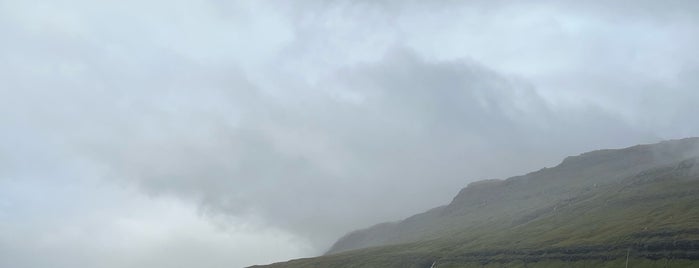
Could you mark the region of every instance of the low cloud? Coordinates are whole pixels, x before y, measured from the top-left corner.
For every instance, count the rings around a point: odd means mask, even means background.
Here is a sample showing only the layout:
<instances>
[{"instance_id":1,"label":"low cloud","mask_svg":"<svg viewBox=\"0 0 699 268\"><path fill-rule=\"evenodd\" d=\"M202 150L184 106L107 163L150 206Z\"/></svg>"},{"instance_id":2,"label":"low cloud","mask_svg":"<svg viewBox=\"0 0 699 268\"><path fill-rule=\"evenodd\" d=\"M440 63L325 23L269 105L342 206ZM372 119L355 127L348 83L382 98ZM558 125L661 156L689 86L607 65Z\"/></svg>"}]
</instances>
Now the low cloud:
<instances>
[{"instance_id":1,"label":"low cloud","mask_svg":"<svg viewBox=\"0 0 699 268\"><path fill-rule=\"evenodd\" d=\"M396 219L445 202L462 186L475 179L508 176L527 171L533 166L552 164L562 156L585 149L586 144L621 144L630 137L637 140L652 137L640 134L610 114L592 109L554 109L541 98L533 87L522 80L504 76L469 60L430 62L405 49L397 49L378 61L342 69L312 85L288 84L292 92L306 91L304 95L263 95L259 88L246 104L236 107L245 117L236 121L223 113L199 112L180 109L162 113L141 115L139 119L152 118L129 131L105 131L120 134L91 144L85 151L120 178L137 182L147 193L181 196L199 203L204 211L215 214L261 217L267 224L309 237L320 246L326 245L346 230L384 220ZM239 93L231 89L232 100Z\"/></svg>"},{"instance_id":2,"label":"low cloud","mask_svg":"<svg viewBox=\"0 0 699 268\"><path fill-rule=\"evenodd\" d=\"M100 1L0 1L0 81L0 213L0 253L1 266L92 266L111 267L100 260L112 249L132 262L113 262L120 267L170 266L177 263L199 266L245 265L319 253L345 232L382 221L395 220L447 202L460 188L477 179L503 178L558 163L563 157L587 151L699 135L693 116L697 114L699 58L694 51L699 35L694 1L635 1L632 8L616 3L566 1L514 3L492 1L405 3L378 1L345 3L312 1L291 5L270 2L188 1ZM123 245L144 245L137 249L102 247L129 238Z\"/></svg>"}]
</instances>

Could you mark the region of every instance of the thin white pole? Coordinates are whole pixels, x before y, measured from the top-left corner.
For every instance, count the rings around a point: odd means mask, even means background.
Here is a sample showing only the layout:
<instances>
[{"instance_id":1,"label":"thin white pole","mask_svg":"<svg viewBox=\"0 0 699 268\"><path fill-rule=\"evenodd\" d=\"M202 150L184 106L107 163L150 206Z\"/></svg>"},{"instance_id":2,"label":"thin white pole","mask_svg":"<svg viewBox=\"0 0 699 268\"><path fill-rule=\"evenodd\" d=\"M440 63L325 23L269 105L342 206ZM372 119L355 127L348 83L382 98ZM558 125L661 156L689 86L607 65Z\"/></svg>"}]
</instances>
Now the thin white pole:
<instances>
[{"instance_id":1,"label":"thin white pole","mask_svg":"<svg viewBox=\"0 0 699 268\"><path fill-rule=\"evenodd\" d=\"M625 267L628 268L629 258L630 248L628 248L627 251L626 262Z\"/></svg>"}]
</instances>

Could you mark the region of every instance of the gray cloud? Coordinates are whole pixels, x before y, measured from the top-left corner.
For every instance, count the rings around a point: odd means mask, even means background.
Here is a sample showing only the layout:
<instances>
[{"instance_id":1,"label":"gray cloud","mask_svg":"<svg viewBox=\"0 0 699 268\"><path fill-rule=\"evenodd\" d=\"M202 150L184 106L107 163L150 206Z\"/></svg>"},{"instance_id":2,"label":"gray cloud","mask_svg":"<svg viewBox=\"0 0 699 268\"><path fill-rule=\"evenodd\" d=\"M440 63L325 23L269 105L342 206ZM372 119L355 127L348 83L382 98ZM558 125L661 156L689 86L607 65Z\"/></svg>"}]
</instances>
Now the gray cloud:
<instances>
[{"instance_id":1,"label":"gray cloud","mask_svg":"<svg viewBox=\"0 0 699 268\"><path fill-rule=\"evenodd\" d=\"M162 2L0 1L0 35L6 37L0 45L0 125L0 186L4 186L0 201L0 227L44 241L54 229L75 224L82 230L105 224L105 230L74 237L57 237L56 241L78 240L63 254L0 231L0 249L17 257L2 265L45 266L42 261L72 266L102 258L105 252L90 252L90 259L69 253L118 239L107 235L103 241L89 239L120 228L107 224L124 218L128 211L139 211L134 225L168 228L172 231L152 236L129 229L122 234L146 245L141 251L119 249L132 262L120 266L144 267L196 262L214 268L238 259L238 265L318 253L346 231L387 220L394 220L449 201L461 187L474 180L514 175L554 164L565 156L599 148L617 147L699 134L692 117L699 112L696 73L699 61L693 47L699 36L694 2L641 1L626 9L627 3L540 1L517 3L494 1L409 3L389 1L343 2L308 1L294 6L268 2L181 1ZM230 241L243 239L261 249L280 243L279 250L255 257ZM60 217L41 210L76 213L74 222L52 220ZM186 212L195 208L213 225L207 228ZM28 253L41 248L47 257L30 262ZM171 200L172 214L158 211L159 202ZM209 263L200 252L222 247ZM19 201L35 196L51 196L30 204ZM26 222L39 220L48 223L18 228ZM196 222L186 226L175 225L168 220ZM76 224L91 218L99 219L95 224ZM83 201L96 205L70 209ZM221 257L225 251L240 251L232 257ZM45 193L55 187L62 189L51 195ZM84 191L94 191L95 195L79 195ZM139 200L120 206L125 199Z\"/></svg>"},{"instance_id":2,"label":"gray cloud","mask_svg":"<svg viewBox=\"0 0 699 268\"><path fill-rule=\"evenodd\" d=\"M256 96L246 101L254 103L242 121L232 122L226 115L177 111L157 114L144 123L145 128L131 127L132 132L110 131L119 135L91 145L89 152L115 172L115 177L135 180L151 193L180 195L199 201L206 211L235 215L260 214L269 224L292 230L326 244L346 230L380 220L396 219L422 208L446 202L454 192L469 181L480 178L513 175L537 165L550 164L563 155L583 150L586 144L618 144L629 138L649 140L609 114L583 109L552 109L531 86L517 79L509 79L471 61L429 62L406 50L399 49L376 62L344 68L315 85L286 85L295 92L309 92L301 96ZM184 124L182 128L171 128L170 121ZM435 194L416 199L415 195L431 192ZM149 118L148 113L139 118Z\"/></svg>"}]
</instances>

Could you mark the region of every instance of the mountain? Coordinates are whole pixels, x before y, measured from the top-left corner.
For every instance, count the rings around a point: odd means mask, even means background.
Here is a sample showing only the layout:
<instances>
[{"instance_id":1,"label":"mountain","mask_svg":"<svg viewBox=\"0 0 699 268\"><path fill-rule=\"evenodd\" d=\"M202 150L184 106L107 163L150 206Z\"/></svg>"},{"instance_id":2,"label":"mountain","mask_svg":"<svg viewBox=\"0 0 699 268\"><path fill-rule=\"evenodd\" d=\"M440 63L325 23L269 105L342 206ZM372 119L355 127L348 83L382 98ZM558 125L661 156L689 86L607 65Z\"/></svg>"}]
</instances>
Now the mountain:
<instances>
[{"instance_id":1,"label":"mountain","mask_svg":"<svg viewBox=\"0 0 699 268\"><path fill-rule=\"evenodd\" d=\"M432 209L397 222L379 224L369 228L352 232L339 239L324 256L255 267L542 267L623 267L628 263L629 267L676 267L699 266L699 137L612 150L599 150L567 158L557 166L502 180L488 180L471 183L460 191L450 204Z\"/></svg>"}]
</instances>

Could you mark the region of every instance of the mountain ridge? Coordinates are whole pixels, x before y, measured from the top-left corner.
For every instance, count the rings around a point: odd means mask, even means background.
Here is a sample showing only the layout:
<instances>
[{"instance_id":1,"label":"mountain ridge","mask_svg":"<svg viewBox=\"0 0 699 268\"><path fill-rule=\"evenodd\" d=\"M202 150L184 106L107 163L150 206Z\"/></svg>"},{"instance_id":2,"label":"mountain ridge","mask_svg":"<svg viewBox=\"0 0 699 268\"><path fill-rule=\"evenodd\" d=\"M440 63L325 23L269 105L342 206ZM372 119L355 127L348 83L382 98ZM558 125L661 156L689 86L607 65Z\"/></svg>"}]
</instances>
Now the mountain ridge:
<instances>
[{"instance_id":1,"label":"mountain ridge","mask_svg":"<svg viewBox=\"0 0 699 268\"><path fill-rule=\"evenodd\" d=\"M645 236L638 230L618 226L618 222L641 222L647 224L646 232L675 232L692 239L678 242L687 244L686 249L693 250L695 243L699 248L699 235L689 232L683 222L670 224L658 218L646 223L642 215L666 212L656 211L679 204L699 205L699 160L699 138L687 138L624 148L597 150L566 158L557 166L502 180L496 179L473 182L460 190L450 203L407 218L401 221L379 224L349 233L337 241L325 256L307 260L325 261L340 258L345 262L328 266L316 266L284 264L278 267L347 267L377 267L375 262L362 266L353 264L366 262L368 255L386 261L382 267L411 267L398 265L403 258L446 263L451 259L453 263L480 263L497 260L501 262L509 258L557 262L556 258L548 259L531 256L542 251L578 259L600 261L593 257L605 252L602 248L612 248L614 253L601 259L618 257L620 247L633 247L631 236L644 237L647 247L653 248L668 242L667 237ZM668 215L699 224L699 211L686 215L675 215L676 210L668 210ZM589 228L584 222L596 227L587 237L578 233ZM523 234L535 234L540 237L521 237ZM608 234L609 230L618 230L607 237L598 234ZM386 257L405 252L414 252L406 255ZM473 255L468 258L455 258L469 254ZM531 244L535 249L524 247ZM638 215L628 213L635 210ZM614 241L608 237L618 237ZM561 233L555 230L568 230ZM672 241L676 246L678 239Z\"/></svg>"},{"instance_id":2,"label":"mountain ridge","mask_svg":"<svg viewBox=\"0 0 699 268\"><path fill-rule=\"evenodd\" d=\"M460 190L448 205L444 206L444 210L453 212L458 205L487 205L487 202L501 197L506 192L499 192L508 184L517 184L532 177L540 177L558 179L565 176L560 175L559 169L589 169L591 165L596 166L609 163L609 157L618 158L618 153L635 157L626 158L615 165L614 169L638 166L640 161L652 162L656 165L661 165L668 162L676 161L699 151L699 138L695 137L676 140L663 141L659 143L639 145L618 149L606 149L590 151L579 155L566 157L560 164L550 168L545 168L519 176L515 176L505 179L489 179L472 182ZM336 253L346 250L360 248L366 246L343 246L341 238L327 253ZM441 210L439 206L426 212L420 213L407 218L404 221L420 216L434 210ZM625 177L646 167L633 169L617 177ZM391 224L383 223L380 228L385 228ZM358 236L357 231L368 230L363 229L350 233ZM666 158L668 154L673 155L670 159ZM586 177L593 177L597 174L591 174ZM586 180L586 185L590 184L590 180ZM605 182L600 180L598 184ZM663 161L658 161L659 157ZM348 239L347 235L343 238Z\"/></svg>"}]
</instances>

